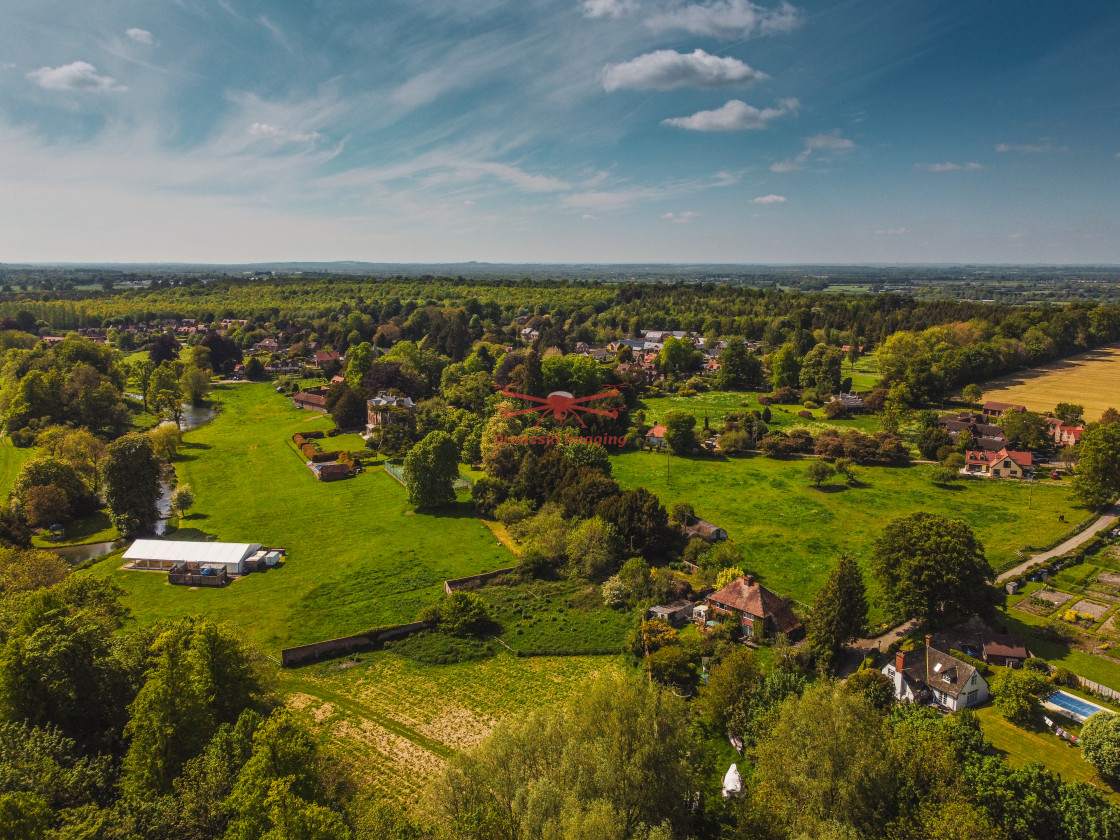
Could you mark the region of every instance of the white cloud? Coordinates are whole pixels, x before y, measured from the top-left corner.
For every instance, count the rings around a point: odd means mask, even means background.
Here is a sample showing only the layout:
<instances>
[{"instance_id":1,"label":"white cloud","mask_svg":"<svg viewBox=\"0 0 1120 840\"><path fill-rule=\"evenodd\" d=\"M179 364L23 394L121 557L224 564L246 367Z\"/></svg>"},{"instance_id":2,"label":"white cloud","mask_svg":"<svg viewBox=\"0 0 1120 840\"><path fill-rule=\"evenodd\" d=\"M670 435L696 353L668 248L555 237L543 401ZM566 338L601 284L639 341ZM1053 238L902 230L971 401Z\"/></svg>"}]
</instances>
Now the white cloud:
<instances>
[{"instance_id":1,"label":"white cloud","mask_svg":"<svg viewBox=\"0 0 1120 840\"><path fill-rule=\"evenodd\" d=\"M828 133L815 135L805 139L805 150L816 150L844 151L856 148L855 144L852 140L842 137L840 128Z\"/></svg>"},{"instance_id":2,"label":"white cloud","mask_svg":"<svg viewBox=\"0 0 1120 840\"><path fill-rule=\"evenodd\" d=\"M584 0L582 5L584 16L591 18L604 18L619 19L637 10L638 4L633 0Z\"/></svg>"},{"instance_id":3,"label":"white cloud","mask_svg":"<svg viewBox=\"0 0 1120 840\"><path fill-rule=\"evenodd\" d=\"M770 171L777 173L787 173L804 169L806 163L815 152L836 153L842 153L858 148L852 140L842 137L840 129L836 129L831 132L814 135L805 139L802 151L793 158L771 164Z\"/></svg>"},{"instance_id":4,"label":"white cloud","mask_svg":"<svg viewBox=\"0 0 1120 840\"><path fill-rule=\"evenodd\" d=\"M125 34L135 42L147 45L151 45L153 42L152 32L136 27L127 29Z\"/></svg>"},{"instance_id":5,"label":"white cloud","mask_svg":"<svg viewBox=\"0 0 1120 840\"><path fill-rule=\"evenodd\" d=\"M787 198L784 196L773 194L753 198L750 203L763 205L770 204L778 204L787 202Z\"/></svg>"},{"instance_id":6,"label":"white cloud","mask_svg":"<svg viewBox=\"0 0 1120 840\"><path fill-rule=\"evenodd\" d=\"M795 114L800 105L795 98L780 101L778 108L758 109L739 100L730 100L723 106L714 110L700 111L690 116L663 120L662 125L670 126L699 131L736 131L764 129L771 120L790 114Z\"/></svg>"},{"instance_id":7,"label":"white cloud","mask_svg":"<svg viewBox=\"0 0 1120 840\"><path fill-rule=\"evenodd\" d=\"M771 171L777 173L787 173L804 169L802 162L805 158L799 155L798 158L775 162L770 167Z\"/></svg>"},{"instance_id":8,"label":"white cloud","mask_svg":"<svg viewBox=\"0 0 1120 840\"><path fill-rule=\"evenodd\" d=\"M880 229L875 231L875 235L880 236L898 236L905 235L909 233L908 229L904 227L889 229Z\"/></svg>"},{"instance_id":9,"label":"white cloud","mask_svg":"<svg viewBox=\"0 0 1120 840\"><path fill-rule=\"evenodd\" d=\"M976 162L969 162L964 164L960 164L953 162L944 162L942 163L920 164L915 164L915 168L925 171L938 173L964 171L979 171L983 169L982 165Z\"/></svg>"},{"instance_id":10,"label":"white cloud","mask_svg":"<svg viewBox=\"0 0 1120 840\"><path fill-rule=\"evenodd\" d=\"M995 146L995 152L1000 153L1014 152L1027 154L1038 153L1063 153L1068 152L1068 147L1062 146L1054 146L1048 139L1038 144L1016 144L1000 143Z\"/></svg>"},{"instance_id":11,"label":"white cloud","mask_svg":"<svg viewBox=\"0 0 1120 840\"><path fill-rule=\"evenodd\" d=\"M252 124L248 130L251 135L275 139L280 141L302 143L312 143L326 138L324 134L317 132L292 131L272 124L258 122Z\"/></svg>"},{"instance_id":12,"label":"white cloud","mask_svg":"<svg viewBox=\"0 0 1120 840\"><path fill-rule=\"evenodd\" d=\"M678 214L667 212L660 217L664 220L669 221L675 224L685 224L690 223L693 219L701 216L700 212L688 210Z\"/></svg>"},{"instance_id":13,"label":"white cloud","mask_svg":"<svg viewBox=\"0 0 1120 840\"><path fill-rule=\"evenodd\" d=\"M83 61L77 61L56 68L44 67L30 72L26 75L44 88L50 90L83 90L102 91L125 90L111 77L99 75L93 65Z\"/></svg>"},{"instance_id":14,"label":"white cloud","mask_svg":"<svg viewBox=\"0 0 1120 840\"><path fill-rule=\"evenodd\" d=\"M622 89L649 90L667 90L688 86L704 87L708 88L736 84L748 84L768 78L767 74L755 70L745 63L732 57L718 57L697 48L692 54L684 54L671 50L660 50L639 56L627 62L607 65L602 71L602 85L607 92Z\"/></svg>"},{"instance_id":15,"label":"white cloud","mask_svg":"<svg viewBox=\"0 0 1120 840\"><path fill-rule=\"evenodd\" d=\"M528 192L552 192L569 190L572 186L564 181L554 177L530 173L511 165L489 162L477 163L478 170Z\"/></svg>"},{"instance_id":16,"label":"white cloud","mask_svg":"<svg viewBox=\"0 0 1120 840\"><path fill-rule=\"evenodd\" d=\"M769 35L791 31L800 23L799 11L788 2L783 2L775 8L767 9L746 0L715 0L714 2L691 4L656 14L646 22L653 31L682 30L698 35L704 35L727 39L745 38L756 34Z\"/></svg>"}]
</instances>

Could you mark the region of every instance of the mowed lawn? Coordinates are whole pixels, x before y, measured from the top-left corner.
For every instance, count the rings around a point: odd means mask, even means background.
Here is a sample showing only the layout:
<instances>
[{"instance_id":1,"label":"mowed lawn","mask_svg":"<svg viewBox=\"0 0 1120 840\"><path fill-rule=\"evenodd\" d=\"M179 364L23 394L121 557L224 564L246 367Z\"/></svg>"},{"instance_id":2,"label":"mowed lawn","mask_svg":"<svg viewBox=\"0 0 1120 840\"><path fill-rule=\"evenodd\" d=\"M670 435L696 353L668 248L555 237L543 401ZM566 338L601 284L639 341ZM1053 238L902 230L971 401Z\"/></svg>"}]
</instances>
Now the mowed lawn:
<instances>
[{"instance_id":1,"label":"mowed lawn","mask_svg":"<svg viewBox=\"0 0 1120 840\"><path fill-rule=\"evenodd\" d=\"M747 569L761 575L766 586L809 604L839 555L852 554L866 570L875 539L892 518L924 510L967 521L977 534L996 570L1016 563L1015 550L1029 544L1040 545L1057 538L1089 514L1075 507L1070 490L1059 483L1037 482L1028 510L1029 485L1020 482L968 480L945 489L930 482L931 466L917 465L903 468L857 467L862 486L846 488L837 477L834 484L818 491L804 476L810 459L775 460L759 456L738 458L674 457L646 451L624 453L612 459L613 474L624 488L643 486L658 494L667 506L678 501L691 502L698 515L724 528L745 554Z\"/></svg>"},{"instance_id":2,"label":"mowed lawn","mask_svg":"<svg viewBox=\"0 0 1120 840\"><path fill-rule=\"evenodd\" d=\"M992 745L1013 766L1019 767L1031 762L1037 762L1058 773L1065 782L1082 782L1092 785L1116 804L1120 804L1120 796L1101 780L1092 767L1082 759L1079 748L1061 740L1048 730L1033 731L1018 727L1006 720L989 704L976 710L985 737Z\"/></svg>"},{"instance_id":3,"label":"mowed lawn","mask_svg":"<svg viewBox=\"0 0 1120 840\"><path fill-rule=\"evenodd\" d=\"M1120 408L1120 347L1109 347L1093 351L986 383L982 385L984 399L1021 404L1033 411L1042 412L1051 411L1060 401L1084 405L1086 421L1098 420L1107 407Z\"/></svg>"},{"instance_id":4,"label":"mowed lawn","mask_svg":"<svg viewBox=\"0 0 1120 840\"><path fill-rule=\"evenodd\" d=\"M222 589L196 589L168 585L166 573L122 571L116 556L93 567L92 574L110 576L129 592L126 602L139 622L195 614L236 623L250 639L270 650L360 632L369 628L412 620L420 608L441 598L443 580L512 565L509 553L473 514L467 500L437 516L412 512L404 488L377 466L349 480L318 483L287 440L296 431L331 427L327 416L298 410L266 384L218 385L214 394L223 406L218 419L188 434L175 466L181 483L189 484L198 500L174 538L252 542L288 549L284 567L249 575Z\"/></svg>"},{"instance_id":5,"label":"mowed lawn","mask_svg":"<svg viewBox=\"0 0 1120 840\"><path fill-rule=\"evenodd\" d=\"M646 397L637 408L645 410L647 423L661 422L669 411L682 410L694 415L698 421L696 429L702 435L705 416L712 431L720 431L724 416L730 412L761 411L766 407L758 402L760 394L753 392L732 392L710 391L690 397L670 396ZM772 406L768 428L786 433L795 428L807 429L814 435L826 428L835 428L841 431L855 429L870 434L880 430L880 421L875 415L865 414L837 420L828 420L819 408L811 411L812 419L799 417L797 412L804 410L800 405Z\"/></svg>"},{"instance_id":6,"label":"mowed lawn","mask_svg":"<svg viewBox=\"0 0 1120 840\"><path fill-rule=\"evenodd\" d=\"M10 436L4 435L0 440L0 493L6 498L22 466L36 451L33 447L22 448L13 446Z\"/></svg>"}]
</instances>

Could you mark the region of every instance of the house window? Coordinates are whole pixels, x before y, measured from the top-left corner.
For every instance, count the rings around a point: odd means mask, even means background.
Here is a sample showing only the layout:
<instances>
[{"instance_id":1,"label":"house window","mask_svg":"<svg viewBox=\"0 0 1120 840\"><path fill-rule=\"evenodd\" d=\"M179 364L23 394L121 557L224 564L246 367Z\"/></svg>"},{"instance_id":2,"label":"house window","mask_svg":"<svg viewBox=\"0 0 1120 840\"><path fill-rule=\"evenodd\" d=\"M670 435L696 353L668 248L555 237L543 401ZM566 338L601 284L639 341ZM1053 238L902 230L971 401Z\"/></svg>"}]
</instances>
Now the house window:
<instances>
[{"instance_id":1,"label":"house window","mask_svg":"<svg viewBox=\"0 0 1120 840\"><path fill-rule=\"evenodd\" d=\"M978 690L974 690L967 693L965 702L965 706L974 704L976 702L978 695Z\"/></svg>"}]
</instances>

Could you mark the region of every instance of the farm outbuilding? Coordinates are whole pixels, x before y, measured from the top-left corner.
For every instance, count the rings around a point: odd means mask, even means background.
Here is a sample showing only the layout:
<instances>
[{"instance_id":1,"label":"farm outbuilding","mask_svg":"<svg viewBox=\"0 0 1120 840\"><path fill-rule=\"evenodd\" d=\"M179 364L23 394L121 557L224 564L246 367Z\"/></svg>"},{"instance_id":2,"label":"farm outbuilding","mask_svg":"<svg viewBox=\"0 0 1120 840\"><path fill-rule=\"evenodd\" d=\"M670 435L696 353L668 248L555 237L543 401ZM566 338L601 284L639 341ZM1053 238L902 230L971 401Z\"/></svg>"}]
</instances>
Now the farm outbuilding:
<instances>
[{"instance_id":1,"label":"farm outbuilding","mask_svg":"<svg viewBox=\"0 0 1120 840\"><path fill-rule=\"evenodd\" d=\"M123 559L137 569L169 570L177 564L196 564L200 567L223 569L228 575L244 575L249 569L249 560L261 551L262 545L258 543L244 544L236 543L143 539L137 539L123 555Z\"/></svg>"}]
</instances>

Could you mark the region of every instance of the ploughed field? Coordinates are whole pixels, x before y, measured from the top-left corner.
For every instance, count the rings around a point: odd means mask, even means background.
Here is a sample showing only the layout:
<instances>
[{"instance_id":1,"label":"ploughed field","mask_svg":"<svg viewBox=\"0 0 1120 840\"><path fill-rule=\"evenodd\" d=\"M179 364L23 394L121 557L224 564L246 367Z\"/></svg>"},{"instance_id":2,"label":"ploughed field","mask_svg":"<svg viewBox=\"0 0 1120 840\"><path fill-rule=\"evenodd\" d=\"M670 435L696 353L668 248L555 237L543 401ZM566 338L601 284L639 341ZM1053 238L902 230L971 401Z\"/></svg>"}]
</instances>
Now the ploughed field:
<instances>
[{"instance_id":1,"label":"ploughed field","mask_svg":"<svg viewBox=\"0 0 1120 840\"><path fill-rule=\"evenodd\" d=\"M1086 421L1096 421L1108 406L1120 408L1120 347L1110 347L1096 350L982 384L984 399L1023 405L1031 411L1045 412L1052 410L1058 402L1065 402L1084 405Z\"/></svg>"}]
</instances>

